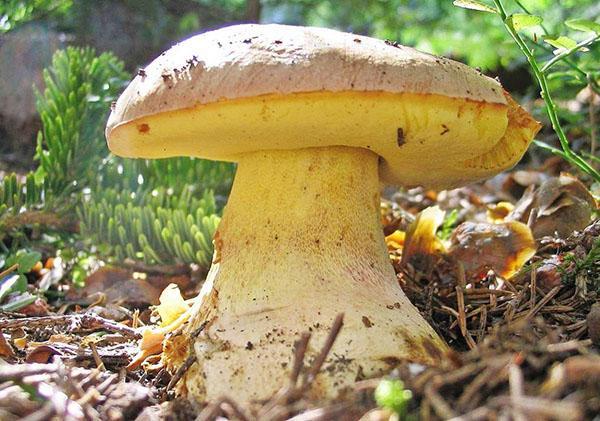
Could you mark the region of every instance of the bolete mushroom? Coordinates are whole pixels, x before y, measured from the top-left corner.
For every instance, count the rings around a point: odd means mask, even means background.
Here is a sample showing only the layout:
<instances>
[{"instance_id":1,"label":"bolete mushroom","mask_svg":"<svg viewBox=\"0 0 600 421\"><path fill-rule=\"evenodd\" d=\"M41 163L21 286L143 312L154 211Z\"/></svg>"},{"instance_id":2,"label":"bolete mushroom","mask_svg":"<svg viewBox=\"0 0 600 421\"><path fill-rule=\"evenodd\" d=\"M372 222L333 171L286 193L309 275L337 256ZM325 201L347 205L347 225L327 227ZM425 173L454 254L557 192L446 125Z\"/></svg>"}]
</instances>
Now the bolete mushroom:
<instances>
[{"instance_id":1,"label":"bolete mushroom","mask_svg":"<svg viewBox=\"0 0 600 421\"><path fill-rule=\"evenodd\" d=\"M110 149L120 156L151 158L191 156L239 163L232 191L214 241L215 251L212 267L194 308L187 333L205 326L192 345L197 359L187 372L180 388L195 397L209 399L232 393L241 401L265 398L284 385L292 365L294 342L302 331L313 331L308 358L319 349L336 314L345 313L344 326L315 385L315 393L330 397L360 377L376 375L405 359L426 363L436 363L446 346L404 295L390 263L380 222L379 182L411 186L450 187L490 176L517 163L540 126L496 82L468 66L386 41L320 28L249 24L232 26L192 37L166 51L138 74L115 104L106 132Z\"/></svg>"}]
</instances>

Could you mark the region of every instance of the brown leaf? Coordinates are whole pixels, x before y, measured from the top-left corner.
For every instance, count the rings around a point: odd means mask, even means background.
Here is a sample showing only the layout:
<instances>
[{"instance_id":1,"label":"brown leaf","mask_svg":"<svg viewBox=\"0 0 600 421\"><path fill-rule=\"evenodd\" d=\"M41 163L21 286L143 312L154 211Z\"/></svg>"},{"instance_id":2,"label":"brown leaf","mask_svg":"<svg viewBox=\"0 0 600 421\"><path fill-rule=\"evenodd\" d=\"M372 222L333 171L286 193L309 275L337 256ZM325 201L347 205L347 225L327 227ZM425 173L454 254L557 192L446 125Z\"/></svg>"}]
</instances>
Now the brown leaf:
<instances>
[{"instance_id":1,"label":"brown leaf","mask_svg":"<svg viewBox=\"0 0 600 421\"><path fill-rule=\"evenodd\" d=\"M526 189L531 186L539 186L548 179L548 175L543 172L531 170L519 170L508 173L503 180L501 188L505 192L516 199L520 198Z\"/></svg>"},{"instance_id":2,"label":"brown leaf","mask_svg":"<svg viewBox=\"0 0 600 421\"><path fill-rule=\"evenodd\" d=\"M11 358L15 357L15 354L12 348L4 336L4 335L1 331L0 334L0 357Z\"/></svg>"},{"instance_id":3,"label":"brown leaf","mask_svg":"<svg viewBox=\"0 0 600 421\"><path fill-rule=\"evenodd\" d=\"M594 198L584 185L576 178L563 172L559 177L553 177L546 181L536 190L528 189L519 201L507 219L528 222L532 210L536 210L531 228L536 239L546 236L552 236L556 235L560 238L566 238L575 231L582 230L589 224L592 212L597 206Z\"/></svg>"},{"instance_id":4,"label":"brown leaf","mask_svg":"<svg viewBox=\"0 0 600 421\"><path fill-rule=\"evenodd\" d=\"M515 221L498 224L466 222L458 226L451 237L451 245L449 249L449 255L462 264L468 278L482 278L491 269L502 278L509 279L535 254L536 246L531 231L526 225Z\"/></svg>"},{"instance_id":5,"label":"brown leaf","mask_svg":"<svg viewBox=\"0 0 600 421\"><path fill-rule=\"evenodd\" d=\"M509 202L502 201L493 205L489 205L486 212L488 221L494 223L498 223L503 222L508 215L514 210L514 206Z\"/></svg>"},{"instance_id":6,"label":"brown leaf","mask_svg":"<svg viewBox=\"0 0 600 421\"><path fill-rule=\"evenodd\" d=\"M37 298L34 302L18 310L19 313L29 316L45 316L49 314L49 308L47 302L41 298Z\"/></svg>"},{"instance_id":7,"label":"brown leaf","mask_svg":"<svg viewBox=\"0 0 600 421\"><path fill-rule=\"evenodd\" d=\"M543 260L541 264L535 269L536 273L536 284L542 291L547 292L562 283L562 275L560 270L560 266L563 261L562 257L558 255L554 255L549 258Z\"/></svg>"},{"instance_id":8,"label":"brown leaf","mask_svg":"<svg viewBox=\"0 0 600 421\"><path fill-rule=\"evenodd\" d=\"M58 349L48 345L37 345L30 351L27 354L25 361L29 363L48 363L51 356L56 355L63 355Z\"/></svg>"},{"instance_id":9,"label":"brown leaf","mask_svg":"<svg viewBox=\"0 0 600 421\"><path fill-rule=\"evenodd\" d=\"M154 305L159 303L159 297L164 288L171 283L174 283L188 287L191 285L190 277L186 275L170 276L165 275L157 276L134 276L134 271L112 267L103 267L87 277L84 288L73 290L68 294L68 298L74 300L83 300L89 303L93 302L98 293L105 294L105 298L108 303L123 304L127 304L133 306L146 306L150 304Z\"/></svg>"},{"instance_id":10,"label":"brown leaf","mask_svg":"<svg viewBox=\"0 0 600 421\"><path fill-rule=\"evenodd\" d=\"M423 210L417 216L415 220L408 228L404 241L401 264L404 265L408 263L412 265L418 270L427 271L439 255L443 253L444 249L443 245L436 235L436 231L442 223L444 218L445 212L440 210L438 206L434 206Z\"/></svg>"}]
</instances>

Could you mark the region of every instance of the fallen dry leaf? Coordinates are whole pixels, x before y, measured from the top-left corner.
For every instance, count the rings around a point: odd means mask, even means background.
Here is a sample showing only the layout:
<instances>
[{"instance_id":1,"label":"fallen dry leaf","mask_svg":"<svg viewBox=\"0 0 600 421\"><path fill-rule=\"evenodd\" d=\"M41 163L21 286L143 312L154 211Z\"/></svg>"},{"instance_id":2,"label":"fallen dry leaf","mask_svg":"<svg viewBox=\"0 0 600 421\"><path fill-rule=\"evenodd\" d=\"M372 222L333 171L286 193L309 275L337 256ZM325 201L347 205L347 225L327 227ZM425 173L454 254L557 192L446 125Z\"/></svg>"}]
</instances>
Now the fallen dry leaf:
<instances>
[{"instance_id":1,"label":"fallen dry leaf","mask_svg":"<svg viewBox=\"0 0 600 421\"><path fill-rule=\"evenodd\" d=\"M582 230L589 224L592 212L597 206L594 198L584 185L576 178L563 172L559 177L553 177L545 181L538 189L528 188L515 206L514 210L508 215L507 220L513 220L527 223L533 210L536 210L531 228L536 239L546 236L552 236L556 235L560 238L566 238L575 231Z\"/></svg>"},{"instance_id":2,"label":"fallen dry leaf","mask_svg":"<svg viewBox=\"0 0 600 421\"><path fill-rule=\"evenodd\" d=\"M181 286L184 290L194 287L189 275L134 276L133 270L104 266L87 277L84 288L70 290L67 297L72 300L81 300L89 304L100 294L104 294L106 303L125 304L131 307L144 307L148 305L155 305L159 303L159 298L164 288L173 283Z\"/></svg>"},{"instance_id":3,"label":"fallen dry leaf","mask_svg":"<svg viewBox=\"0 0 600 421\"><path fill-rule=\"evenodd\" d=\"M106 295L106 301L113 303L125 303L134 305L138 305L156 304L160 295L160 290L143 279L134 279L132 271L124 269L112 267L102 267L86 278L85 287L77 290L73 290L73 294L68 295L72 299L88 299L95 294L102 293Z\"/></svg>"},{"instance_id":4,"label":"fallen dry leaf","mask_svg":"<svg viewBox=\"0 0 600 421\"><path fill-rule=\"evenodd\" d=\"M26 355L25 361L29 363L48 363L51 356L56 355L63 355L60 351L54 347L47 345L43 344L34 346Z\"/></svg>"},{"instance_id":5,"label":"fallen dry leaf","mask_svg":"<svg viewBox=\"0 0 600 421\"><path fill-rule=\"evenodd\" d=\"M516 170L518 171L513 171L507 174L502 184L502 189L506 192L510 194L516 199L520 198L524 192L525 189L530 186L539 186L545 182L549 177L546 173L533 170Z\"/></svg>"},{"instance_id":6,"label":"fallen dry leaf","mask_svg":"<svg viewBox=\"0 0 600 421\"><path fill-rule=\"evenodd\" d=\"M563 263L563 258L559 255L554 255L543 260L535 270L536 286L546 293L553 288L561 284L562 282L561 264Z\"/></svg>"},{"instance_id":7,"label":"fallen dry leaf","mask_svg":"<svg viewBox=\"0 0 600 421\"><path fill-rule=\"evenodd\" d=\"M189 309L189 305L185 301L177 285L173 284L169 284L162 292L159 299L160 304L155 308L161 319L161 326L165 326L170 324L176 320L180 315Z\"/></svg>"},{"instance_id":8,"label":"fallen dry leaf","mask_svg":"<svg viewBox=\"0 0 600 421\"><path fill-rule=\"evenodd\" d=\"M4 336L4 335L1 331L0 333L0 357L10 358L14 358L15 354L12 348Z\"/></svg>"},{"instance_id":9,"label":"fallen dry leaf","mask_svg":"<svg viewBox=\"0 0 600 421\"><path fill-rule=\"evenodd\" d=\"M536 245L531 232L527 225L514 221L499 224L464 222L456 228L452 235L448 254L463 265L467 278L483 278L490 269L503 278L509 279L535 254Z\"/></svg>"},{"instance_id":10,"label":"fallen dry leaf","mask_svg":"<svg viewBox=\"0 0 600 421\"><path fill-rule=\"evenodd\" d=\"M486 214L489 222L494 223L502 223L514 208L514 205L509 202L502 201L498 203L488 206Z\"/></svg>"},{"instance_id":11,"label":"fallen dry leaf","mask_svg":"<svg viewBox=\"0 0 600 421\"><path fill-rule=\"evenodd\" d=\"M38 298L34 302L18 310L19 313L29 316L45 316L49 314L49 308L47 302L42 298Z\"/></svg>"},{"instance_id":12,"label":"fallen dry leaf","mask_svg":"<svg viewBox=\"0 0 600 421\"><path fill-rule=\"evenodd\" d=\"M417 270L426 271L430 268L437 256L443 253L445 249L444 245L436 235L436 232L443 222L445 214L438 206L434 206L425 209L418 214L415 220L408 228L404 241L401 264L403 265L410 264Z\"/></svg>"},{"instance_id":13,"label":"fallen dry leaf","mask_svg":"<svg viewBox=\"0 0 600 421\"><path fill-rule=\"evenodd\" d=\"M385 237L385 241L388 248L388 250L398 250L403 248L404 246L406 235L404 231L396 230L391 234Z\"/></svg>"},{"instance_id":14,"label":"fallen dry leaf","mask_svg":"<svg viewBox=\"0 0 600 421\"><path fill-rule=\"evenodd\" d=\"M162 352L164 340L167 334L178 328L187 321L190 315L191 307L185 302L177 285L169 284L161 294L160 299L160 304L155 308L161 318L160 326L149 326L142 328L142 338L139 343L139 351L128 366L128 370L133 370L143 363L145 359L152 355Z\"/></svg>"}]
</instances>

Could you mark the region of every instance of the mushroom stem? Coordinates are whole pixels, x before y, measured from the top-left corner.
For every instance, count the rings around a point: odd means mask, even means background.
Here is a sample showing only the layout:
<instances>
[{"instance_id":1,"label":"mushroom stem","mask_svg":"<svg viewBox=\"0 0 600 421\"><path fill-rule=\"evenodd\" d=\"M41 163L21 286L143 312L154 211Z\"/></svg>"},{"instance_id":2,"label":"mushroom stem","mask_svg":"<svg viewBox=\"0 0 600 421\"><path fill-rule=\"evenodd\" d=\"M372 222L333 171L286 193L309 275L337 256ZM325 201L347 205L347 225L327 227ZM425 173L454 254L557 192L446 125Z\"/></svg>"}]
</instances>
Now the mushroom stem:
<instances>
[{"instance_id":1,"label":"mushroom stem","mask_svg":"<svg viewBox=\"0 0 600 421\"><path fill-rule=\"evenodd\" d=\"M191 329L208 320L208 326L197 339L194 346L198 361L187 374L186 385L189 392L197 397L210 399L235 392L238 399L246 401L268 397L285 384L292 366L293 345L303 331L311 331L313 336L307 355L313 356L325 339L332 321L338 313L345 313L344 325L325 364L326 369L317 379L319 396L334 396L339 389L354 382L358 376L379 374L405 359L426 363L436 363L445 347L443 343L408 300L400 287L388 257L381 225L379 194L378 156L369 150L342 146L318 148L253 152L241 156L233 188L215 242L215 257L210 275L197 302L197 314L193 317Z\"/></svg>"}]
</instances>

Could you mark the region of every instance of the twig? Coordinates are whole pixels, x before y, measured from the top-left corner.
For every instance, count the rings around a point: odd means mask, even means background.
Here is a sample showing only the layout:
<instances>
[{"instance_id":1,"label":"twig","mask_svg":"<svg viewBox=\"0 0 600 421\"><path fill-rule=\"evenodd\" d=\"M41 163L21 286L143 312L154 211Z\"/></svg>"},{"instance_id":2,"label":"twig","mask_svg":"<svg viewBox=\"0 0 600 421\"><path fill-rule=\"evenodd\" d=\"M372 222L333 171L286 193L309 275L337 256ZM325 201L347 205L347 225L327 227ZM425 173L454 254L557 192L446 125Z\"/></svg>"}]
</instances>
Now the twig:
<instances>
[{"instance_id":1,"label":"twig","mask_svg":"<svg viewBox=\"0 0 600 421\"><path fill-rule=\"evenodd\" d=\"M192 364L196 362L197 358L194 352L188 356L184 362L177 370L174 375L170 380L165 390L166 393L171 390L175 385L185 374L191 366Z\"/></svg>"},{"instance_id":2,"label":"twig","mask_svg":"<svg viewBox=\"0 0 600 421\"><path fill-rule=\"evenodd\" d=\"M303 332L300 339L296 344L292 370L290 376L290 386L296 386L303 364L304 359L307 348L311 335L309 332Z\"/></svg>"},{"instance_id":3,"label":"twig","mask_svg":"<svg viewBox=\"0 0 600 421\"><path fill-rule=\"evenodd\" d=\"M329 353L343 325L344 314L341 313L336 316L330 331L322 348L309 370L307 375L305 378L305 384L303 388L305 390L309 388L312 382L316 377Z\"/></svg>"},{"instance_id":4,"label":"twig","mask_svg":"<svg viewBox=\"0 0 600 421\"><path fill-rule=\"evenodd\" d=\"M165 393L169 392L175 385L185 374L189 369L193 363L197 361L197 357L195 353L193 345L193 341L202 333L208 324L206 320L201 323L199 327L194 330L190 335L189 340L189 347L191 351L190 355L186 359L183 364L179 367L174 375L170 380L165 390Z\"/></svg>"},{"instance_id":5,"label":"twig","mask_svg":"<svg viewBox=\"0 0 600 421\"><path fill-rule=\"evenodd\" d=\"M101 329L109 331L117 332L125 336L135 339L141 339L142 335L135 330L127 326L93 314L84 314L62 315L36 317L30 317L18 319L0 319L0 329L32 328L48 326L67 325L71 332L95 330Z\"/></svg>"},{"instance_id":6,"label":"twig","mask_svg":"<svg viewBox=\"0 0 600 421\"><path fill-rule=\"evenodd\" d=\"M479 407L465 414L450 419L447 421L472 421L488 420L496 418L492 415L495 415L492 410L484 406L483 407Z\"/></svg>"},{"instance_id":7,"label":"twig","mask_svg":"<svg viewBox=\"0 0 600 421\"><path fill-rule=\"evenodd\" d=\"M55 373L58 369L57 364L46 364L31 363L27 364L21 364L13 365L5 364L1 366L0 373L0 383L3 382L13 380L19 380L27 376L51 373Z\"/></svg>"},{"instance_id":8,"label":"twig","mask_svg":"<svg viewBox=\"0 0 600 421\"><path fill-rule=\"evenodd\" d=\"M476 394L481 392L484 387L489 383L490 379L498 377L500 372L505 369L509 361L506 361L510 358L503 358L502 360L492 364L486 363L486 365L490 365L487 369L479 373L464 389L462 394L459 398L457 402L459 408L469 409L479 403L475 398Z\"/></svg>"},{"instance_id":9,"label":"twig","mask_svg":"<svg viewBox=\"0 0 600 421\"><path fill-rule=\"evenodd\" d=\"M0 278L2 278L7 275L11 273L16 270L19 266L19 264L17 263L15 263L0 273Z\"/></svg>"},{"instance_id":10,"label":"twig","mask_svg":"<svg viewBox=\"0 0 600 421\"><path fill-rule=\"evenodd\" d=\"M600 39L600 34L596 34L578 43L570 49L566 50L561 53L556 55L543 66L540 70L544 73L548 71L553 65L579 50L592 44Z\"/></svg>"},{"instance_id":11,"label":"twig","mask_svg":"<svg viewBox=\"0 0 600 421\"><path fill-rule=\"evenodd\" d=\"M537 272L534 268L531 272L530 279L530 308L534 308L536 300L536 292L537 276ZM536 213L537 215L537 211L536 209Z\"/></svg>"},{"instance_id":12,"label":"twig","mask_svg":"<svg viewBox=\"0 0 600 421\"><path fill-rule=\"evenodd\" d=\"M581 405L567 400L555 401L547 399L528 396L522 396L517 401L513 401L509 396L501 396L493 399L491 403L499 407L504 407L512 404L525 412L529 415L529 419L551 418L566 421L576 421L584 419Z\"/></svg>"},{"instance_id":13,"label":"twig","mask_svg":"<svg viewBox=\"0 0 600 421\"><path fill-rule=\"evenodd\" d=\"M433 385L433 382L431 382L424 388L424 394L433 408L435 412L440 418L445 419L456 417L456 413L441 396Z\"/></svg>"},{"instance_id":14,"label":"twig","mask_svg":"<svg viewBox=\"0 0 600 421\"><path fill-rule=\"evenodd\" d=\"M350 405L349 403L341 403L343 404L338 404L327 407L314 409L303 412L299 414L288 419L287 421L322 421L338 419L342 418L343 413L347 410Z\"/></svg>"},{"instance_id":15,"label":"twig","mask_svg":"<svg viewBox=\"0 0 600 421\"><path fill-rule=\"evenodd\" d=\"M544 297L535 307L530 310L526 317L527 320L531 320L539 311L542 307L546 304L558 294L562 287L562 285L557 285L559 286L556 286L550 291Z\"/></svg>"},{"instance_id":16,"label":"twig","mask_svg":"<svg viewBox=\"0 0 600 421\"><path fill-rule=\"evenodd\" d=\"M476 344L468 331L466 322L465 307L463 291L462 287L456 286L457 299L458 315L459 326L462 334L466 341L470 349L474 349L476 346Z\"/></svg>"},{"instance_id":17,"label":"twig","mask_svg":"<svg viewBox=\"0 0 600 421\"><path fill-rule=\"evenodd\" d=\"M90 348L95 362L98 369L102 371L106 371L105 366L99 354L95 343L91 342L90 341L89 346Z\"/></svg>"},{"instance_id":18,"label":"twig","mask_svg":"<svg viewBox=\"0 0 600 421\"><path fill-rule=\"evenodd\" d=\"M547 351L553 353L569 352L574 351L585 349L592 345L592 339L586 339L584 340L573 340L565 342L553 344L549 344L546 348Z\"/></svg>"},{"instance_id":19,"label":"twig","mask_svg":"<svg viewBox=\"0 0 600 421\"><path fill-rule=\"evenodd\" d=\"M214 403L210 404L197 416L196 421L211 421L217 418L217 417L224 409L225 404L230 407L232 415L233 415L242 421L248 421L249 419L246 415L236 403L228 397L224 396L215 401Z\"/></svg>"},{"instance_id":20,"label":"twig","mask_svg":"<svg viewBox=\"0 0 600 421\"><path fill-rule=\"evenodd\" d=\"M257 415L257 419L271 420L280 418L287 415L280 415L276 416L277 408L282 405L287 405L301 398L304 393L311 387L312 383L316 377L329 353L343 325L343 320L344 314L340 313L335 318L329 333L319 354L315 359L308 371L302 378L301 384L297 385L298 380L303 364L308 344L311 334L307 332L303 333L300 339L296 342L293 365L290 375L290 380L289 384L281 388L270 400L266 402ZM285 409L284 413L289 412Z\"/></svg>"},{"instance_id":21,"label":"twig","mask_svg":"<svg viewBox=\"0 0 600 421\"><path fill-rule=\"evenodd\" d=\"M510 396L514 407L513 410L513 414L515 421L527 421L525 416L520 409L516 404L524 395L524 391L523 382L524 384L523 374L519 366L515 363L511 363L508 367L508 375Z\"/></svg>"}]
</instances>

